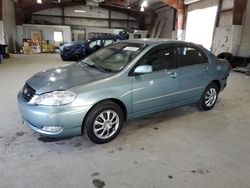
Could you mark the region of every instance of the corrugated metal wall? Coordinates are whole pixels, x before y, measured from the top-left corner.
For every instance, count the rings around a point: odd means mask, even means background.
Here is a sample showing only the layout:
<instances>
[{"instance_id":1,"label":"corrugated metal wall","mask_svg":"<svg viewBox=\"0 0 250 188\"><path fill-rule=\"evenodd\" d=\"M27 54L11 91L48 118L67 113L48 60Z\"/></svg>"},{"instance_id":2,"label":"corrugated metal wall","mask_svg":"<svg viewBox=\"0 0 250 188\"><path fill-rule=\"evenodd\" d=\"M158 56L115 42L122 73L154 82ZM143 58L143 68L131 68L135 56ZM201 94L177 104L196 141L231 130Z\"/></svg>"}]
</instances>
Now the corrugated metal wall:
<instances>
[{"instance_id":1,"label":"corrugated metal wall","mask_svg":"<svg viewBox=\"0 0 250 188\"><path fill-rule=\"evenodd\" d=\"M247 5L246 13L245 18L243 29L242 37L241 39L241 43L239 49L238 55L243 56L249 57L250 55L250 0L248 0Z\"/></svg>"},{"instance_id":2,"label":"corrugated metal wall","mask_svg":"<svg viewBox=\"0 0 250 188\"><path fill-rule=\"evenodd\" d=\"M54 31L61 31L63 32L63 36L64 42L72 41L71 40L71 28L68 26L62 26L44 25L40 25L26 24L22 25L24 26L19 26L18 28L19 44L22 45L22 40L23 38L30 39L32 36L32 32L39 31L42 33L42 39L45 40L49 40L50 43L55 43L54 38Z\"/></svg>"},{"instance_id":3,"label":"corrugated metal wall","mask_svg":"<svg viewBox=\"0 0 250 188\"><path fill-rule=\"evenodd\" d=\"M8 48L9 52L13 52L12 53L16 51L17 35L16 25L15 21L14 2L10 0L3 0L2 2L3 14L4 32L4 36L5 40L8 45Z\"/></svg>"},{"instance_id":4,"label":"corrugated metal wall","mask_svg":"<svg viewBox=\"0 0 250 188\"><path fill-rule=\"evenodd\" d=\"M169 7L165 7L165 8L160 9L157 11L158 15L157 20L162 20L163 22L162 29L160 33L159 38L166 38L171 39L172 37L173 26L174 18L174 11L173 9Z\"/></svg>"},{"instance_id":5,"label":"corrugated metal wall","mask_svg":"<svg viewBox=\"0 0 250 188\"><path fill-rule=\"evenodd\" d=\"M4 29L3 22L4 21L0 20L0 44L5 44L4 35Z\"/></svg>"},{"instance_id":6,"label":"corrugated metal wall","mask_svg":"<svg viewBox=\"0 0 250 188\"><path fill-rule=\"evenodd\" d=\"M109 26L109 20L108 22L109 14L109 9L103 9L105 8L85 6L84 5L80 6L64 7L64 11L60 8L53 8L40 11L33 13L32 19L32 23L42 23L42 22L54 24L61 24L61 25L65 22L66 25L69 25L73 27L75 26L79 27L80 26L88 27L86 26L93 27L103 27L108 28ZM110 23L110 27L113 28L118 28L127 27L127 22L129 26L137 29L139 26L137 22L136 23L136 19L123 13L111 10L110 15L111 20ZM84 10L86 12L75 12L75 10L79 10L83 11ZM129 21L126 20L129 18Z\"/></svg>"}]
</instances>

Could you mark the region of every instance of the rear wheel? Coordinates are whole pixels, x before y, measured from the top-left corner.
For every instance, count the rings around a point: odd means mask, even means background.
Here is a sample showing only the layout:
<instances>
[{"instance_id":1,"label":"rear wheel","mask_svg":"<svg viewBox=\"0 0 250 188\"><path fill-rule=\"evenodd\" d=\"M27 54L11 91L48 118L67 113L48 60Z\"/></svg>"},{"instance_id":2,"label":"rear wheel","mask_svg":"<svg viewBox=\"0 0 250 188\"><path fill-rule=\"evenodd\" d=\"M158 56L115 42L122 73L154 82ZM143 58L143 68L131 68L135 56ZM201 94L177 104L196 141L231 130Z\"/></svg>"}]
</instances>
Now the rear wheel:
<instances>
[{"instance_id":1,"label":"rear wheel","mask_svg":"<svg viewBox=\"0 0 250 188\"><path fill-rule=\"evenodd\" d=\"M202 110L209 110L213 108L217 101L218 97L218 88L216 84L212 83L210 83L204 91L198 103L198 107Z\"/></svg>"},{"instance_id":2,"label":"rear wheel","mask_svg":"<svg viewBox=\"0 0 250 188\"><path fill-rule=\"evenodd\" d=\"M99 104L94 107L93 108L87 116L84 125L84 129L85 133L89 139L93 142L98 144L102 144L110 141L116 137L119 133L122 127L123 122L124 120L124 116L123 112L120 107L116 104L110 101L106 101L108 102L103 102Z\"/></svg>"}]
</instances>

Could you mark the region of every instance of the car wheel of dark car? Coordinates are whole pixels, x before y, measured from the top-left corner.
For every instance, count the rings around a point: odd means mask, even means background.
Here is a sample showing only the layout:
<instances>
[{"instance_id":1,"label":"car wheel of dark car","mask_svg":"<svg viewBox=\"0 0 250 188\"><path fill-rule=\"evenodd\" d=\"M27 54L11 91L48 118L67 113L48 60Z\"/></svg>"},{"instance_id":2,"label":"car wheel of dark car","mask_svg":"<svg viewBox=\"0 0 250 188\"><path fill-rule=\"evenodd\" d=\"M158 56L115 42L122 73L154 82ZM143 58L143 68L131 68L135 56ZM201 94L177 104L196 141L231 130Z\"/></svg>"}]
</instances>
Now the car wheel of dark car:
<instances>
[{"instance_id":1,"label":"car wheel of dark car","mask_svg":"<svg viewBox=\"0 0 250 188\"><path fill-rule=\"evenodd\" d=\"M62 55L61 54L61 59L64 61L66 61L65 57Z\"/></svg>"},{"instance_id":2,"label":"car wheel of dark car","mask_svg":"<svg viewBox=\"0 0 250 188\"><path fill-rule=\"evenodd\" d=\"M77 53L78 54L74 54L74 56L73 56L75 61L77 61L81 59L81 55Z\"/></svg>"},{"instance_id":3,"label":"car wheel of dark car","mask_svg":"<svg viewBox=\"0 0 250 188\"><path fill-rule=\"evenodd\" d=\"M123 112L120 107L116 104L110 101L106 101L108 102L103 102L93 107L93 108L88 114L85 121L84 125L84 132L91 141L98 144L102 144L110 141L116 137L120 131L124 120L124 116Z\"/></svg>"},{"instance_id":4,"label":"car wheel of dark car","mask_svg":"<svg viewBox=\"0 0 250 188\"><path fill-rule=\"evenodd\" d=\"M210 83L206 88L203 93L199 102L198 103L198 107L202 110L209 110L213 108L217 101L218 97L218 88L216 84L212 83Z\"/></svg>"}]
</instances>

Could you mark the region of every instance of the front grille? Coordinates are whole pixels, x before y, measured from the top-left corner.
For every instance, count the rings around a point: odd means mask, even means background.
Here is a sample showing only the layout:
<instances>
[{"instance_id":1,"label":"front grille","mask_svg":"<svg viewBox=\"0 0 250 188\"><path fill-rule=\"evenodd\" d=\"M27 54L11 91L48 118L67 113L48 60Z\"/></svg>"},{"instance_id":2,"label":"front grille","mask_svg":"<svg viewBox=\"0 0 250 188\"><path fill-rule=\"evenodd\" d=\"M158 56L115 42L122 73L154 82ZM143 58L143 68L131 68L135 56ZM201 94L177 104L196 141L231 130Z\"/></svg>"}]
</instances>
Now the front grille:
<instances>
[{"instance_id":1,"label":"front grille","mask_svg":"<svg viewBox=\"0 0 250 188\"><path fill-rule=\"evenodd\" d=\"M32 88L26 83L23 88L22 91L22 95L25 100L25 101L29 102L33 97L36 92L33 88Z\"/></svg>"}]
</instances>

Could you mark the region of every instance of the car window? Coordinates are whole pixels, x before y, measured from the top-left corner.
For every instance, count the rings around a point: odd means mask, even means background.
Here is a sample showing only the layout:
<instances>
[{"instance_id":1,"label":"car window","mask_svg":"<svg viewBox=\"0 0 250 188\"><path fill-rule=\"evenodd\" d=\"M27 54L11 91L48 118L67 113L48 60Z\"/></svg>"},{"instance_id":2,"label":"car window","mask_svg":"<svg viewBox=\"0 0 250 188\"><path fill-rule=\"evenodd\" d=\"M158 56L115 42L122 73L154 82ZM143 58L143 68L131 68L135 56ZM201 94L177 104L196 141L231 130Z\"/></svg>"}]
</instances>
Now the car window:
<instances>
[{"instance_id":1,"label":"car window","mask_svg":"<svg viewBox=\"0 0 250 188\"><path fill-rule=\"evenodd\" d=\"M147 44L135 43L117 43L110 45L101 49L82 60L83 63L90 65L95 65L106 70L108 70L112 72L118 72L124 68L127 64L131 62L131 60L137 56L142 50L146 48Z\"/></svg>"},{"instance_id":2,"label":"car window","mask_svg":"<svg viewBox=\"0 0 250 188\"><path fill-rule=\"evenodd\" d=\"M205 54L199 50L192 47L179 47L178 50L180 57L180 66L187 66L206 63L208 62L208 60Z\"/></svg>"},{"instance_id":3,"label":"car window","mask_svg":"<svg viewBox=\"0 0 250 188\"><path fill-rule=\"evenodd\" d=\"M93 41L89 43L89 47L92 48L99 46L100 48L101 44L101 40L96 40L94 41Z\"/></svg>"},{"instance_id":4,"label":"car window","mask_svg":"<svg viewBox=\"0 0 250 188\"><path fill-rule=\"evenodd\" d=\"M113 43L113 40L111 39L106 39L108 40L104 40L104 46L105 46L109 45Z\"/></svg>"},{"instance_id":5,"label":"car window","mask_svg":"<svg viewBox=\"0 0 250 188\"><path fill-rule=\"evenodd\" d=\"M153 72L165 70L170 70L176 68L176 49L173 47L159 47L161 48L157 48L153 49L145 55L139 63L139 65L151 65L153 69Z\"/></svg>"}]
</instances>

